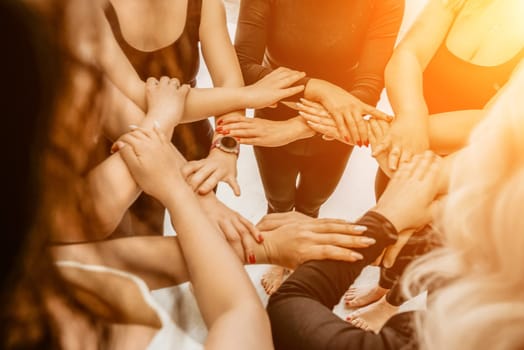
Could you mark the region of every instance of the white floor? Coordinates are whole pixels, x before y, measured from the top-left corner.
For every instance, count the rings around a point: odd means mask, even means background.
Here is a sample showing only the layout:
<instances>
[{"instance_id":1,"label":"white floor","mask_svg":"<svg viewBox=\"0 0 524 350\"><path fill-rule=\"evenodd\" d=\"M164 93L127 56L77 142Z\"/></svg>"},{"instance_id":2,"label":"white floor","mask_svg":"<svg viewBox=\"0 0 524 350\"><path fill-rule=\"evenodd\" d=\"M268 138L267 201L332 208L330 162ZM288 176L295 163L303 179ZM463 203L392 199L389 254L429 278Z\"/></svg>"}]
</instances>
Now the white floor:
<instances>
[{"instance_id":1,"label":"white floor","mask_svg":"<svg viewBox=\"0 0 524 350\"><path fill-rule=\"evenodd\" d=\"M321 209L320 216L325 217L343 218L350 220L357 218L374 205L373 186L377 164L370 155L369 149L356 147L353 152L344 174L334 194ZM242 146L238 166L238 179L242 192L242 197L235 197L227 185L221 184L218 190L218 197L229 206L253 222L257 222L265 213L266 203L252 148L247 146ZM154 296L169 310L178 324L187 331L188 335L201 342L205 339L206 330L201 318L196 304L187 284L172 288L152 292ZM426 0L406 0L406 13L401 33L405 33L406 29L424 4ZM266 264L246 268L264 303L267 302L267 297L260 285L260 277L267 268ZM232 38L235 31L238 12L238 0L225 0L228 18L228 25ZM356 284L367 284L376 283L378 276L378 269L372 267L365 269ZM211 86L209 75L202 61L198 79L200 87ZM390 111L390 106L384 93L378 107L385 111ZM423 298L402 307L403 309L423 306ZM338 315L344 315L348 312L339 305L335 310ZM168 220L166 221L166 231L173 232Z\"/></svg>"}]
</instances>

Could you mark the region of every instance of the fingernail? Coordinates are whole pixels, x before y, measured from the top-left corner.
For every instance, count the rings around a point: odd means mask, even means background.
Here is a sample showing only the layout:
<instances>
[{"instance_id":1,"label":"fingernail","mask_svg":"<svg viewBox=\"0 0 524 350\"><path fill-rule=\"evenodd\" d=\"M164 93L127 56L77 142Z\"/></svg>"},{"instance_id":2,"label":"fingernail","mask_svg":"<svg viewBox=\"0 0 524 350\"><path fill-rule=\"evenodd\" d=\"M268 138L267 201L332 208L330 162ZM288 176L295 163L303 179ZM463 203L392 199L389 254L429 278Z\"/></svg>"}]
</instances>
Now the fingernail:
<instances>
[{"instance_id":1,"label":"fingernail","mask_svg":"<svg viewBox=\"0 0 524 350\"><path fill-rule=\"evenodd\" d=\"M361 254L354 252L353 253L352 251L351 256L357 260L359 260L363 259L363 256Z\"/></svg>"},{"instance_id":2,"label":"fingernail","mask_svg":"<svg viewBox=\"0 0 524 350\"><path fill-rule=\"evenodd\" d=\"M217 125L221 125L223 122L223 120L221 119L217 121Z\"/></svg>"},{"instance_id":3,"label":"fingernail","mask_svg":"<svg viewBox=\"0 0 524 350\"><path fill-rule=\"evenodd\" d=\"M367 230L368 228L366 226L360 225L354 225L353 228L353 230L359 232L363 232Z\"/></svg>"},{"instance_id":4,"label":"fingernail","mask_svg":"<svg viewBox=\"0 0 524 350\"><path fill-rule=\"evenodd\" d=\"M362 237L361 239L362 243L369 245L375 244L376 242L376 240L372 238L368 237Z\"/></svg>"},{"instance_id":5,"label":"fingernail","mask_svg":"<svg viewBox=\"0 0 524 350\"><path fill-rule=\"evenodd\" d=\"M216 127L216 132L220 132L224 129L220 126L218 127Z\"/></svg>"},{"instance_id":6,"label":"fingernail","mask_svg":"<svg viewBox=\"0 0 524 350\"><path fill-rule=\"evenodd\" d=\"M250 264L254 264L256 263L256 259L254 253L250 253L248 257L248 260Z\"/></svg>"},{"instance_id":7,"label":"fingernail","mask_svg":"<svg viewBox=\"0 0 524 350\"><path fill-rule=\"evenodd\" d=\"M258 235L258 242L261 243L265 240L264 239L262 235Z\"/></svg>"},{"instance_id":8,"label":"fingernail","mask_svg":"<svg viewBox=\"0 0 524 350\"><path fill-rule=\"evenodd\" d=\"M366 141L365 143L365 147L369 147L369 141Z\"/></svg>"},{"instance_id":9,"label":"fingernail","mask_svg":"<svg viewBox=\"0 0 524 350\"><path fill-rule=\"evenodd\" d=\"M347 142L349 142L350 138L349 140L349 136L344 136L344 140Z\"/></svg>"},{"instance_id":10,"label":"fingernail","mask_svg":"<svg viewBox=\"0 0 524 350\"><path fill-rule=\"evenodd\" d=\"M226 135L230 133L230 131L228 130L224 130L223 129L222 134Z\"/></svg>"},{"instance_id":11,"label":"fingernail","mask_svg":"<svg viewBox=\"0 0 524 350\"><path fill-rule=\"evenodd\" d=\"M301 108L305 106L301 103L299 102L298 102L296 102L296 106Z\"/></svg>"},{"instance_id":12,"label":"fingernail","mask_svg":"<svg viewBox=\"0 0 524 350\"><path fill-rule=\"evenodd\" d=\"M138 126L133 124L130 124L129 127L129 129L134 130L138 128Z\"/></svg>"},{"instance_id":13,"label":"fingernail","mask_svg":"<svg viewBox=\"0 0 524 350\"><path fill-rule=\"evenodd\" d=\"M362 142L361 141L357 141L357 143L358 147L362 147Z\"/></svg>"}]
</instances>

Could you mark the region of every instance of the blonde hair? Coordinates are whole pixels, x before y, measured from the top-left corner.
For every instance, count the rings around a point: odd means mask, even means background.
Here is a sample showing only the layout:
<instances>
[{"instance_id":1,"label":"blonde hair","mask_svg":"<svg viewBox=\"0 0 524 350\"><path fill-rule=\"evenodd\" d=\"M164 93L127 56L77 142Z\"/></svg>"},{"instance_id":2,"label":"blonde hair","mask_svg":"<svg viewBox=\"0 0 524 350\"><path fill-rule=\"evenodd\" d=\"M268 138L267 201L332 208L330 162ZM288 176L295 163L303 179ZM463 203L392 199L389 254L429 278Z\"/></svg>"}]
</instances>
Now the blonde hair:
<instances>
[{"instance_id":1,"label":"blonde hair","mask_svg":"<svg viewBox=\"0 0 524 350\"><path fill-rule=\"evenodd\" d=\"M446 7L451 9L456 12L459 12L463 10L468 11L472 11L484 8L496 0L442 0Z\"/></svg>"},{"instance_id":2,"label":"blonde hair","mask_svg":"<svg viewBox=\"0 0 524 350\"><path fill-rule=\"evenodd\" d=\"M452 170L450 189L439 223L444 236L444 247L415 262L407 271L405 281L406 292L411 295L427 288L438 286L428 297L428 311L417 319L421 349L524 349L524 272L524 216L522 212L524 196L524 107L521 102L524 89L524 75L523 69L513 80L490 110L487 117L476 129L470 139L470 143L457 157Z\"/></svg>"}]
</instances>

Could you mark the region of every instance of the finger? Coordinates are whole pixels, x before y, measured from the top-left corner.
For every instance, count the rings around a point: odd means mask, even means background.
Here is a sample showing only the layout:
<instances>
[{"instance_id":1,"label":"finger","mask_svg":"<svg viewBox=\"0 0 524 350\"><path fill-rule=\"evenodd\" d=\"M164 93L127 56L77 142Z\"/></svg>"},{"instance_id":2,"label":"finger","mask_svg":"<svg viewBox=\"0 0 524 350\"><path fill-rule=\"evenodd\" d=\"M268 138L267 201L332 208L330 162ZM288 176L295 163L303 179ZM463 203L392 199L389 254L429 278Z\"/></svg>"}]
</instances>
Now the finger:
<instances>
[{"instance_id":1,"label":"finger","mask_svg":"<svg viewBox=\"0 0 524 350\"><path fill-rule=\"evenodd\" d=\"M336 124L339 133L346 142L350 142L350 139L354 144L356 141L355 136L351 134L346 125L344 116L340 113L336 112L331 112L331 114Z\"/></svg>"},{"instance_id":2,"label":"finger","mask_svg":"<svg viewBox=\"0 0 524 350\"><path fill-rule=\"evenodd\" d=\"M306 106L319 110L325 110L324 106L321 104L317 102L309 100L305 98L300 98L301 103Z\"/></svg>"},{"instance_id":3,"label":"finger","mask_svg":"<svg viewBox=\"0 0 524 350\"><path fill-rule=\"evenodd\" d=\"M146 88L150 89L151 88L156 87L158 84L159 83L157 79L153 77L149 77L146 81Z\"/></svg>"},{"instance_id":4,"label":"finger","mask_svg":"<svg viewBox=\"0 0 524 350\"><path fill-rule=\"evenodd\" d=\"M410 162L413 156L412 152L408 150L403 150L403 151L400 158L400 163L405 163Z\"/></svg>"},{"instance_id":5,"label":"finger","mask_svg":"<svg viewBox=\"0 0 524 350\"><path fill-rule=\"evenodd\" d=\"M224 220L219 222L219 227L229 244L234 250L237 255L243 258L244 263L248 257L244 255L244 251L241 240L240 236L232 222L229 220Z\"/></svg>"},{"instance_id":6,"label":"finger","mask_svg":"<svg viewBox=\"0 0 524 350\"><path fill-rule=\"evenodd\" d=\"M237 197L241 195L241 190L236 178L232 176L230 176L225 179L225 182L230 186L234 193Z\"/></svg>"},{"instance_id":7,"label":"finger","mask_svg":"<svg viewBox=\"0 0 524 350\"><path fill-rule=\"evenodd\" d=\"M360 140L361 140L361 145L366 147L369 146L369 142L366 123L362 116L362 113L357 110L352 112L352 116L357 128Z\"/></svg>"},{"instance_id":8,"label":"finger","mask_svg":"<svg viewBox=\"0 0 524 350\"><path fill-rule=\"evenodd\" d=\"M383 137L383 138L378 144L374 150L373 149L372 155L375 157L379 155L384 152L385 152L391 148L391 143L392 145L391 138L387 135Z\"/></svg>"},{"instance_id":9,"label":"finger","mask_svg":"<svg viewBox=\"0 0 524 350\"><path fill-rule=\"evenodd\" d=\"M343 115L344 121L348 128L351 138L354 142L354 143L360 147L362 146L362 141L360 137L356 121L351 110L346 110L344 114Z\"/></svg>"},{"instance_id":10,"label":"finger","mask_svg":"<svg viewBox=\"0 0 524 350\"><path fill-rule=\"evenodd\" d=\"M248 139L258 137L260 136L259 131L255 129L251 128L247 129L236 129L228 131L227 135L234 137L238 139Z\"/></svg>"},{"instance_id":11,"label":"finger","mask_svg":"<svg viewBox=\"0 0 524 350\"><path fill-rule=\"evenodd\" d=\"M203 195L205 195L211 192L214 188L218 186L220 179L219 175L217 171L215 171L208 177L199 185L197 190L198 194Z\"/></svg>"},{"instance_id":12,"label":"finger","mask_svg":"<svg viewBox=\"0 0 524 350\"><path fill-rule=\"evenodd\" d=\"M319 116L329 117L329 113L320 105L321 107L314 106L316 107L314 107L310 105L306 105L299 102L297 102L296 105L297 106L299 111L304 111L304 112Z\"/></svg>"},{"instance_id":13,"label":"finger","mask_svg":"<svg viewBox=\"0 0 524 350\"><path fill-rule=\"evenodd\" d=\"M169 81L169 85L173 85L177 87L178 89L180 86L180 81L176 78L171 78Z\"/></svg>"},{"instance_id":14,"label":"finger","mask_svg":"<svg viewBox=\"0 0 524 350\"><path fill-rule=\"evenodd\" d=\"M199 160L197 161L191 161L186 163L182 168L182 173L183 177L187 179L190 175L196 172L203 166L204 166L205 162L204 160Z\"/></svg>"},{"instance_id":15,"label":"finger","mask_svg":"<svg viewBox=\"0 0 524 350\"><path fill-rule=\"evenodd\" d=\"M240 214L239 219L243 225L247 228L250 234L258 243L262 243L264 239L259 229L251 222L242 216Z\"/></svg>"},{"instance_id":16,"label":"finger","mask_svg":"<svg viewBox=\"0 0 524 350\"><path fill-rule=\"evenodd\" d=\"M189 180L189 184L195 192L198 188L199 188L202 183L209 177L212 175L215 170L213 167L204 165L203 167L193 174Z\"/></svg>"},{"instance_id":17,"label":"finger","mask_svg":"<svg viewBox=\"0 0 524 350\"><path fill-rule=\"evenodd\" d=\"M236 115L231 115L220 118L217 122L217 125L224 125L234 123L246 121L247 117L240 115L234 114Z\"/></svg>"},{"instance_id":18,"label":"finger","mask_svg":"<svg viewBox=\"0 0 524 350\"><path fill-rule=\"evenodd\" d=\"M127 165L131 171L136 168L140 166L140 163L135 152L135 151L132 146L128 146L130 147L122 147L119 152L121 157Z\"/></svg>"},{"instance_id":19,"label":"finger","mask_svg":"<svg viewBox=\"0 0 524 350\"><path fill-rule=\"evenodd\" d=\"M376 241L372 238L364 236L355 236L339 234L323 234L315 235L313 239L316 242L320 244L331 245L337 246L345 248L363 248L367 247L376 243Z\"/></svg>"},{"instance_id":20,"label":"finger","mask_svg":"<svg viewBox=\"0 0 524 350\"><path fill-rule=\"evenodd\" d=\"M239 240L248 263L252 264L256 263L252 241L248 238L250 238L250 233L248 229L244 226L237 216L231 220L231 224L232 224L236 232L236 234Z\"/></svg>"},{"instance_id":21,"label":"finger","mask_svg":"<svg viewBox=\"0 0 524 350\"><path fill-rule=\"evenodd\" d=\"M159 81L159 84L162 85L168 85L171 79L167 76L162 76Z\"/></svg>"},{"instance_id":22,"label":"finger","mask_svg":"<svg viewBox=\"0 0 524 350\"><path fill-rule=\"evenodd\" d=\"M334 224L341 224L345 225L347 224L354 225L354 224L347 221L347 220L335 218L317 218L311 220L317 223Z\"/></svg>"},{"instance_id":23,"label":"finger","mask_svg":"<svg viewBox=\"0 0 524 350\"><path fill-rule=\"evenodd\" d=\"M289 71L284 74L282 74L279 78L279 82L278 87L281 88L287 87L295 83L299 80L305 77L305 72L293 71Z\"/></svg>"},{"instance_id":24,"label":"finger","mask_svg":"<svg viewBox=\"0 0 524 350\"><path fill-rule=\"evenodd\" d=\"M306 258L308 260L337 260L341 261L352 262L363 259L363 257L361 254L350 249L333 246L329 245L313 246L310 252Z\"/></svg>"},{"instance_id":25,"label":"finger","mask_svg":"<svg viewBox=\"0 0 524 350\"><path fill-rule=\"evenodd\" d=\"M309 121L307 121L307 125L313 130L318 133L325 135L331 138L339 140L350 145L354 145L353 144L352 140L347 141L342 139L342 138L339 133L339 130L334 127L331 127L314 123Z\"/></svg>"},{"instance_id":26,"label":"finger","mask_svg":"<svg viewBox=\"0 0 524 350\"><path fill-rule=\"evenodd\" d=\"M364 104L364 111L365 113L370 115L373 119L382 120L389 122L393 120L393 116L388 115L388 114L381 111L376 108L366 104Z\"/></svg>"},{"instance_id":27,"label":"finger","mask_svg":"<svg viewBox=\"0 0 524 350\"><path fill-rule=\"evenodd\" d=\"M129 132L120 137L119 141L124 143L130 145L135 148L139 148L143 145L144 139L140 138L139 135L140 134Z\"/></svg>"},{"instance_id":28,"label":"finger","mask_svg":"<svg viewBox=\"0 0 524 350\"><path fill-rule=\"evenodd\" d=\"M329 117L324 117L320 116L317 114L312 114L308 112L302 111L297 112L305 119L316 123L328 126L336 127L336 125L333 119L328 116Z\"/></svg>"},{"instance_id":29,"label":"finger","mask_svg":"<svg viewBox=\"0 0 524 350\"><path fill-rule=\"evenodd\" d=\"M360 225L351 224L346 222L344 223L339 223L328 221L315 220L310 222L304 223L304 228L310 231L318 233L341 233L348 234L359 235L366 231L367 227Z\"/></svg>"},{"instance_id":30,"label":"finger","mask_svg":"<svg viewBox=\"0 0 524 350\"><path fill-rule=\"evenodd\" d=\"M401 156L402 151L400 147L397 145L393 145L388 157L388 164L390 169L393 170L397 170L399 165L399 161Z\"/></svg>"},{"instance_id":31,"label":"finger","mask_svg":"<svg viewBox=\"0 0 524 350\"><path fill-rule=\"evenodd\" d=\"M295 86L280 90L278 94L278 99L281 100L299 93L303 91L305 87L304 85L297 85L299 86Z\"/></svg>"},{"instance_id":32,"label":"finger","mask_svg":"<svg viewBox=\"0 0 524 350\"><path fill-rule=\"evenodd\" d=\"M248 118L244 118L246 119L242 121L233 122L226 124L222 124L216 128L217 133L218 132L235 130L239 130L251 128L255 127L254 123L253 123L249 120L245 120Z\"/></svg>"}]
</instances>

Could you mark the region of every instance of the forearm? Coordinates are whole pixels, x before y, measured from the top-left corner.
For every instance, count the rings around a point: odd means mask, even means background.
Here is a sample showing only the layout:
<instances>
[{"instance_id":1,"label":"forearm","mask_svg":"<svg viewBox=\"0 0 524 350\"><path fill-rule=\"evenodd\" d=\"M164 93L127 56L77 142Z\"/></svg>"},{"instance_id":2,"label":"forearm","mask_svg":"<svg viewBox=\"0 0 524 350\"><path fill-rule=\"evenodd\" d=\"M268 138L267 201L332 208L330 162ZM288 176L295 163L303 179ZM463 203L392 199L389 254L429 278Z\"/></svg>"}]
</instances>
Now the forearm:
<instances>
[{"instance_id":1,"label":"forearm","mask_svg":"<svg viewBox=\"0 0 524 350\"><path fill-rule=\"evenodd\" d=\"M367 248L358 250L363 254L364 259L353 263L326 260L308 262L300 266L286 281L274 295L270 298L267 309L272 326L275 349L292 349L310 350L322 348L342 348L350 347L361 348L366 339L372 340L377 335L357 329L333 314L332 309L339 301L342 295L358 276L362 269L378 257L386 246L395 242L396 232L390 223L385 219L374 213L367 213L357 224L367 226L366 236L372 237L376 240L375 244Z\"/></svg>"},{"instance_id":2,"label":"forearm","mask_svg":"<svg viewBox=\"0 0 524 350\"><path fill-rule=\"evenodd\" d=\"M176 230L184 255L191 280L195 288L195 295L197 299L205 321L208 325L212 325L221 315L236 308L239 302L251 302L259 299L237 256L232 251L220 232L211 223L201 209L196 196L188 186L182 186L171 192L165 204L171 216L172 222ZM217 271L227 271L227 274L217 273Z\"/></svg>"},{"instance_id":3,"label":"forearm","mask_svg":"<svg viewBox=\"0 0 524 350\"><path fill-rule=\"evenodd\" d=\"M485 110L464 110L435 114L429 116L429 124L428 126L430 146L431 150L440 155L447 155L456 151L462 148L467 144L470 134L475 127L485 116Z\"/></svg>"},{"instance_id":4,"label":"forearm","mask_svg":"<svg viewBox=\"0 0 524 350\"><path fill-rule=\"evenodd\" d=\"M424 100L423 91L422 68L415 54L399 48L394 53L385 70L385 82L387 94L397 121L412 123L427 128L428 120L427 121L428 110Z\"/></svg>"}]
</instances>

